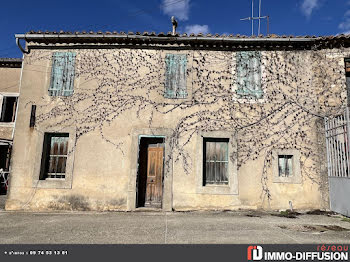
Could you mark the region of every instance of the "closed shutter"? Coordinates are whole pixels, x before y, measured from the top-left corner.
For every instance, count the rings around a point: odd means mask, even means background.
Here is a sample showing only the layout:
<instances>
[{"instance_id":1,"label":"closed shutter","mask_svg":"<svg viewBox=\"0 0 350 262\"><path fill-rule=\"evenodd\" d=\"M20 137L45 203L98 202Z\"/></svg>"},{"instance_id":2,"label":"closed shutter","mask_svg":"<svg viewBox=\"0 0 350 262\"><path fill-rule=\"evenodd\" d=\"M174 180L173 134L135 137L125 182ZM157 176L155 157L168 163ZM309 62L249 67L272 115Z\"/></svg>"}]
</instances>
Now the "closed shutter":
<instances>
[{"instance_id":1,"label":"closed shutter","mask_svg":"<svg viewBox=\"0 0 350 262\"><path fill-rule=\"evenodd\" d=\"M75 53L70 52L66 52L68 53L65 53L65 70L63 86L63 90L62 95L65 96L69 96L73 95L74 82L75 70Z\"/></svg>"},{"instance_id":2,"label":"closed shutter","mask_svg":"<svg viewBox=\"0 0 350 262\"><path fill-rule=\"evenodd\" d=\"M167 98L186 98L187 96L186 80L187 62L187 58L186 54L166 54L166 60L165 58L166 63L165 82L165 89L164 96Z\"/></svg>"},{"instance_id":3,"label":"closed shutter","mask_svg":"<svg viewBox=\"0 0 350 262\"><path fill-rule=\"evenodd\" d=\"M52 69L51 78L51 82L49 90L49 96L69 96L73 94L74 81L75 71L75 53L69 52L56 52L53 54Z\"/></svg>"},{"instance_id":4,"label":"closed shutter","mask_svg":"<svg viewBox=\"0 0 350 262\"><path fill-rule=\"evenodd\" d=\"M263 93L261 87L261 53L258 51L244 51L242 52L237 52L236 59L237 88L237 94L241 97L253 97L258 99L262 97Z\"/></svg>"}]
</instances>

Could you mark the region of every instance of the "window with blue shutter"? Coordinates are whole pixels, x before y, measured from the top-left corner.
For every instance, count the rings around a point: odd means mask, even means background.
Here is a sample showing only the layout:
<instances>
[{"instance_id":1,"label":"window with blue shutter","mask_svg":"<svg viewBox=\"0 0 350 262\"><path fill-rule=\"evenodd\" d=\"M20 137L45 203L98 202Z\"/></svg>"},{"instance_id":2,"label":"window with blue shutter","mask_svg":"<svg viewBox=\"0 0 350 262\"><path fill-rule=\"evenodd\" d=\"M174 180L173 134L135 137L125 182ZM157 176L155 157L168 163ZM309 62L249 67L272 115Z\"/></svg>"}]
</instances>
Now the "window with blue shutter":
<instances>
[{"instance_id":1,"label":"window with blue shutter","mask_svg":"<svg viewBox=\"0 0 350 262\"><path fill-rule=\"evenodd\" d=\"M169 98L186 98L188 94L187 95L186 80L187 62L187 58L186 54L166 54L165 63L166 61L165 82L165 86L164 97Z\"/></svg>"},{"instance_id":2,"label":"window with blue shutter","mask_svg":"<svg viewBox=\"0 0 350 262\"><path fill-rule=\"evenodd\" d=\"M50 87L48 91L50 96L71 96L73 93L74 82L75 68L75 58L76 54L71 52L54 52L52 59L52 67L51 80Z\"/></svg>"},{"instance_id":3,"label":"window with blue shutter","mask_svg":"<svg viewBox=\"0 0 350 262\"><path fill-rule=\"evenodd\" d=\"M239 98L254 98L259 99L263 97L263 92L261 86L261 53L258 51L243 51L236 53L236 65L237 83L237 87L236 91Z\"/></svg>"}]
</instances>

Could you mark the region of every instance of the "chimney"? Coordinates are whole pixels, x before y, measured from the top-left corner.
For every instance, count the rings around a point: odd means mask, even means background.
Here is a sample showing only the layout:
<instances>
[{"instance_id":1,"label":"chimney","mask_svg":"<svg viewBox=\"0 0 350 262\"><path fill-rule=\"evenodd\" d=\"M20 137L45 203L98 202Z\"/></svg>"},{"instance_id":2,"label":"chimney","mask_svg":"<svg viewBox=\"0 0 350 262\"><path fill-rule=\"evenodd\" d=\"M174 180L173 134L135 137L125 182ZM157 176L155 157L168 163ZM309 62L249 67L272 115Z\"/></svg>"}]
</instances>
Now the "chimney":
<instances>
[{"instance_id":1,"label":"chimney","mask_svg":"<svg viewBox=\"0 0 350 262\"><path fill-rule=\"evenodd\" d=\"M176 28L177 30L178 23L174 16L171 17L172 27L172 34L173 36L176 35Z\"/></svg>"}]
</instances>

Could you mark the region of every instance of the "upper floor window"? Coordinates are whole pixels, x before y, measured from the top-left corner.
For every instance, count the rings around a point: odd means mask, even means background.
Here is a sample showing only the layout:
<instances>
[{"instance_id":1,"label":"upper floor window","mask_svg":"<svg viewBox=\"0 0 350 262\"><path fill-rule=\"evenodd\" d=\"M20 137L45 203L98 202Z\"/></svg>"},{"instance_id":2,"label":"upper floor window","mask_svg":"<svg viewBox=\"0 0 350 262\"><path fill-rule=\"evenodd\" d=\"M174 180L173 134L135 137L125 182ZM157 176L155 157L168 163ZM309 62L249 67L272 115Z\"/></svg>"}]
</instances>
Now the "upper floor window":
<instances>
[{"instance_id":1,"label":"upper floor window","mask_svg":"<svg viewBox=\"0 0 350 262\"><path fill-rule=\"evenodd\" d=\"M50 86L48 91L50 96L69 96L73 94L74 81L75 67L75 58L76 54L71 52L54 52L52 59L52 66L51 81Z\"/></svg>"},{"instance_id":2,"label":"upper floor window","mask_svg":"<svg viewBox=\"0 0 350 262\"><path fill-rule=\"evenodd\" d=\"M0 122L8 122L6 123L14 122L15 120L16 112L18 97L16 96L2 96L2 102L0 99Z\"/></svg>"},{"instance_id":3,"label":"upper floor window","mask_svg":"<svg viewBox=\"0 0 350 262\"><path fill-rule=\"evenodd\" d=\"M165 88L164 97L169 98L186 98L188 94L187 91L186 84L187 58L186 54L166 54L165 63L166 61L165 82Z\"/></svg>"},{"instance_id":4,"label":"upper floor window","mask_svg":"<svg viewBox=\"0 0 350 262\"><path fill-rule=\"evenodd\" d=\"M204 138L203 143L203 184L204 186L208 184L215 185L228 185L228 148L229 138Z\"/></svg>"},{"instance_id":5,"label":"upper floor window","mask_svg":"<svg viewBox=\"0 0 350 262\"><path fill-rule=\"evenodd\" d=\"M236 61L237 87L236 91L239 98L250 98L259 99L263 97L263 92L261 86L261 53L258 51L244 51L236 53Z\"/></svg>"}]
</instances>

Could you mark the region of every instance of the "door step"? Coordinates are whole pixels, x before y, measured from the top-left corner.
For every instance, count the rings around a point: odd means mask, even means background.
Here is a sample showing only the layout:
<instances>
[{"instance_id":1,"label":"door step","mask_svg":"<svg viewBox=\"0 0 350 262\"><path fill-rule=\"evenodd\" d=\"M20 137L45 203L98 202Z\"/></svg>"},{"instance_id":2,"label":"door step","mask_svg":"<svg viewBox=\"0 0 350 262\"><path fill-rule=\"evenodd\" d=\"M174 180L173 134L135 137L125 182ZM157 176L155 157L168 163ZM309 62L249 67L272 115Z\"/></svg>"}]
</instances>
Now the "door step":
<instances>
[{"instance_id":1,"label":"door step","mask_svg":"<svg viewBox=\"0 0 350 262\"><path fill-rule=\"evenodd\" d=\"M135 209L135 211L140 212L161 212L163 211L162 208L148 207L139 207Z\"/></svg>"}]
</instances>

